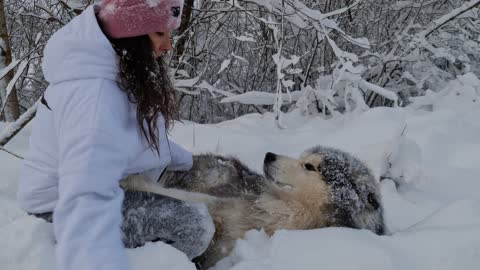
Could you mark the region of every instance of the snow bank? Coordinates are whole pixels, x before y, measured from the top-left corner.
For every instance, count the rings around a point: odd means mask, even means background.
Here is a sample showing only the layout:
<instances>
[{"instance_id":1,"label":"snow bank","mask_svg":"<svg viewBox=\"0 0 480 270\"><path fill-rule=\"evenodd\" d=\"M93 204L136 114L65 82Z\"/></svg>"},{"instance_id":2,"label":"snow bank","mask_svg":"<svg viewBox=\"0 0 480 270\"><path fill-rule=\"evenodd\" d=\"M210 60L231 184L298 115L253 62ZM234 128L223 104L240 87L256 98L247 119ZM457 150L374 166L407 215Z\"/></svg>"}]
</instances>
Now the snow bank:
<instances>
[{"instance_id":1,"label":"snow bank","mask_svg":"<svg viewBox=\"0 0 480 270\"><path fill-rule=\"evenodd\" d=\"M427 89L426 95L420 97L412 98L413 102L412 107L417 108L427 108L431 110L453 110L466 112L480 108L480 79L476 77L473 73L468 73L464 75L458 76L456 80L451 80L445 88L437 93Z\"/></svg>"},{"instance_id":2,"label":"snow bank","mask_svg":"<svg viewBox=\"0 0 480 270\"><path fill-rule=\"evenodd\" d=\"M263 232L250 231L244 239L238 241L235 249L230 256L219 263L215 269L224 269L236 263L231 269L239 270L262 269L288 270L295 269L309 270L328 269L395 269L399 270L410 269L477 269L480 258L480 203L468 200L458 202L441 209L431 216L424 222L409 230L397 233L391 236L378 236L366 230L361 231L342 228L331 228L306 231L277 231L270 240Z\"/></svg>"},{"instance_id":3,"label":"snow bank","mask_svg":"<svg viewBox=\"0 0 480 270\"><path fill-rule=\"evenodd\" d=\"M429 101L429 107L421 106L406 108L375 108L358 115L343 115L327 121L319 117L303 117L298 111L284 116L285 129L277 129L273 114L260 115L252 114L215 125L200 125L191 123L177 124L171 135L178 142L196 153L211 152L236 156L257 171L261 171L264 154L269 151L297 157L304 150L318 144L333 146L350 152L367 163L377 178L386 177L380 184L385 207L385 216L390 235L378 236L368 231L339 228L330 228L305 231L278 231L271 239L260 231L250 231L244 238L239 240L233 252L216 266L214 270L235 269L279 270L288 269L365 269L374 270L477 269L480 264L480 139L480 108L473 106L466 108L458 103L458 95L442 94L441 98ZM51 225L23 213L15 204L16 176L19 160L4 152L0 152L2 179L0 186L0 268L10 270L54 270L54 239ZM134 269L195 269L184 255L170 246L159 243L152 243L141 248L128 251ZM5 147L22 155L28 146L28 128ZM457 85L454 91L465 89ZM471 77L463 81L473 82Z\"/></svg>"}]
</instances>

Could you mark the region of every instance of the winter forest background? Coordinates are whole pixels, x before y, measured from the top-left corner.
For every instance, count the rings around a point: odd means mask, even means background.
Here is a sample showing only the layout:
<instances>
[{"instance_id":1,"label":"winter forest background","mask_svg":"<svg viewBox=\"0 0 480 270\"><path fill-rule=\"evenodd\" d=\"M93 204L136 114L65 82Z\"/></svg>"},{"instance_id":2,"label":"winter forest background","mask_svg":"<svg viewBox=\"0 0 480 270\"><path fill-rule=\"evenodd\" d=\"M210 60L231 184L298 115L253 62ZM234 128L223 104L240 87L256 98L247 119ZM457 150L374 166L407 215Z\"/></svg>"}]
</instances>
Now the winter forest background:
<instances>
[{"instance_id":1,"label":"winter forest background","mask_svg":"<svg viewBox=\"0 0 480 270\"><path fill-rule=\"evenodd\" d=\"M380 185L388 235L378 236L369 231L344 228L327 228L299 231L279 230L271 238L262 231L252 230L239 240L231 254L211 270L367 269L372 270L478 270L480 263L480 57L480 0L411 0L403 1L381 0L186 0L182 24L173 36L173 50L167 57L178 93L183 121L176 123L170 134L173 140L195 154L206 152L237 157L254 171L261 172L265 153L273 152L294 157L314 145L324 145L350 152L368 165ZM55 237L52 225L26 214L16 202L17 180L22 157L27 152L31 126L26 124L33 118L41 96L47 86L42 74L41 65L43 49L50 36L95 1L87 0L0 0L0 220L0 270L55 270ZM157 242L139 248L127 250L133 270L155 269L196 270L186 256L168 245Z\"/></svg>"},{"instance_id":2,"label":"winter forest background","mask_svg":"<svg viewBox=\"0 0 480 270\"><path fill-rule=\"evenodd\" d=\"M447 84L461 75L480 77L480 1L446 0L411 0L403 1L381 0L252 0L185 0L184 12L181 26L174 35L173 50L168 58L176 84L181 107L182 118L200 123L215 123L253 112L274 112L280 127L283 113L298 109L304 114L321 114L326 117L353 111L363 111L370 107L387 106L406 106L419 97L442 91ZM1 138L0 146L4 145L19 127L34 116L37 102L47 86L41 71L42 51L49 37L94 1L90 0L0 0L0 79L1 120L12 123L23 114L22 119ZM418 106L428 106L428 99L419 99Z\"/></svg>"}]
</instances>

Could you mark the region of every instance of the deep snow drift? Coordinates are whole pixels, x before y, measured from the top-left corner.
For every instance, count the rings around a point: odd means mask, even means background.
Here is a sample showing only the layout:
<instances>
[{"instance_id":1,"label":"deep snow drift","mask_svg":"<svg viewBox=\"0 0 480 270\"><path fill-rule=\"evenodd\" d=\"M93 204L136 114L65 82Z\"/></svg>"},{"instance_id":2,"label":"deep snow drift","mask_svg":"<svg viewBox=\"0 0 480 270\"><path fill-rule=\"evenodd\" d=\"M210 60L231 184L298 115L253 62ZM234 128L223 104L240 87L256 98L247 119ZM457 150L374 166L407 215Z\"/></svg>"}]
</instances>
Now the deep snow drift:
<instances>
[{"instance_id":1,"label":"deep snow drift","mask_svg":"<svg viewBox=\"0 0 480 270\"><path fill-rule=\"evenodd\" d=\"M200 125L186 122L177 124L172 132L174 140L196 153L211 152L236 156L257 171L261 170L264 154L269 151L296 157L304 150L315 145L333 146L352 153L367 163L378 179L382 176L387 177L381 184L386 220L390 235L378 236L370 232L343 228L330 228L307 231L278 231L271 239L261 231L251 231L238 242L232 254L214 267L219 270L228 269L288 270L295 269L366 269L373 270L478 269L480 261L480 100L478 91L450 85L451 90L430 95L405 108L377 108L361 113L344 115L327 120L318 117L303 117L294 112L284 116L285 129L278 129L271 114L261 115L254 114L214 125ZM55 270L53 226L23 213L15 203L16 178L19 159L0 151L1 182L0 190L0 268L6 270ZM185 256L169 246L159 243L152 243L128 252L133 269L195 269ZM22 155L28 146L28 128L5 147Z\"/></svg>"}]
</instances>

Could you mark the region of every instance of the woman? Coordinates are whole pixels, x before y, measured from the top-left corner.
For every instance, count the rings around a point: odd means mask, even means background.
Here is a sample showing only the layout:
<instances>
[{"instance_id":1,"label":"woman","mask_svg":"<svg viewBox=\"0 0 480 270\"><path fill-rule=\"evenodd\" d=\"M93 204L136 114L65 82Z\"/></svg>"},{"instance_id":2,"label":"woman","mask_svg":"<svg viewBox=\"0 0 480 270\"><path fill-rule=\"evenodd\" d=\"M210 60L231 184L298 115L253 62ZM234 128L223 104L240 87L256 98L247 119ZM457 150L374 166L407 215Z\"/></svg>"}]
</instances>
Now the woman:
<instances>
[{"instance_id":1,"label":"woman","mask_svg":"<svg viewBox=\"0 0 480 270\"><path fill-rule=\"evenodd\" d=\"M124 247L140 246L149 241L164 241L185 252L190 259L205 251L213 233L213 224L205 206L190 204L151 194L136 192L123 192L118 185L119 180L128 174L146 172L156 180L168 165L168 170L189 170L193 164L191 154L167 138L166 132L178 115L173 88L162 60L161 55L170 48L170 31L179 25L183 2L179 0L106 0L99 6L91 6L52 36L44 50L43 71L49 84L33 124L29 150L20 174L18 196L21 207L29 213L52 220L57 244L56 250L58 270L81 269L109 269L116 270L129 269Z\"/></svg>"}]
</instances>

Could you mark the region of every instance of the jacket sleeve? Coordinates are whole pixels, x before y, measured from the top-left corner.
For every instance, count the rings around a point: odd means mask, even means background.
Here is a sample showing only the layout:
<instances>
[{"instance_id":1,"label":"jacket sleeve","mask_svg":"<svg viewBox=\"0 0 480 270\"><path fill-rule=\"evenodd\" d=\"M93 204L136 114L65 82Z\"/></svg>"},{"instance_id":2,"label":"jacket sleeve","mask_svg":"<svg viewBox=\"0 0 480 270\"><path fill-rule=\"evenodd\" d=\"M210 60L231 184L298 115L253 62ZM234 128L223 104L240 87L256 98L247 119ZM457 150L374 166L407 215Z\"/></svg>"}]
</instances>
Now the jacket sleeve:
<instances>
[{"instance_id":1,"label":"jacket sleeve","mask_svg":"<svg viewBox=\"0 0 480 270\"><path fill-rule=\"evenodd\" d=\"M115 118L111 110L111 105L102 98L104 90L101 85L95 87L94 91L81 89L67 97L53 110L57 119L56 124L56 129L59 141L59 200L54 211L54 230L57 242L56 253L58 270L125 270L129 268L127 255L121 239L121 232L122 216L121 211L124 195L118 184L127 165L127 153L125 148L127 144L123 141L121 121ZM124 104L115 104L120 108Z\"/></svg>"},{"instance_id":2,"label":"jacket sleeve","mask_svg":"<svg viewBox=\"0 0 480 270\"><path fill-rule=\"evenodd\" d=\"M171 157L171 163L168 167L169 172L170 171L186 171L191 169L193 165L193 160L192 153L174 142L175 141L169 140L170 151Z\"/></svg>"}]
</instances>

